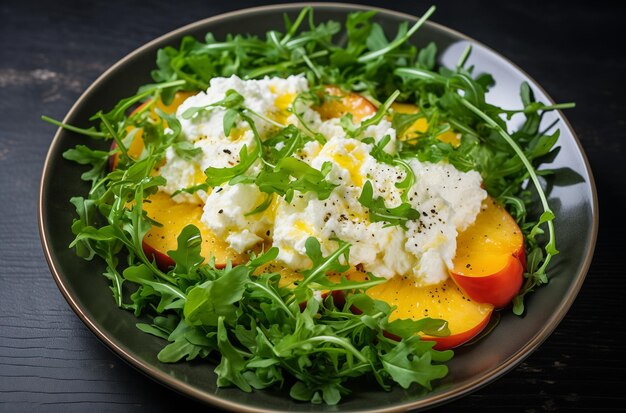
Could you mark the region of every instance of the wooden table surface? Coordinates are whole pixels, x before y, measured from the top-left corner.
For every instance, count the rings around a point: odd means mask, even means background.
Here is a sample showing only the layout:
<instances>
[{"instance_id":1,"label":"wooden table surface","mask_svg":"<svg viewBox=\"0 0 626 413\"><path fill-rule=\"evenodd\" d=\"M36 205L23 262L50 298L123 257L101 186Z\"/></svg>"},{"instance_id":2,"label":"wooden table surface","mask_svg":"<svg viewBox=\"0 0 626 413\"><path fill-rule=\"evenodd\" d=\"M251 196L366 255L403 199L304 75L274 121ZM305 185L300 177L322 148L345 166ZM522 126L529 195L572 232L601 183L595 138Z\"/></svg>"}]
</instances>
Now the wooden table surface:
<instances>
[{"instance_id":1,"label":"wooden table surface","mask_svg":"<svg viewBox=\"0 0 626 413\"><path fill-rule=\"evenodd\" d=\"M0 411L53 411L160 412L175 407L198 409L205 407L167 389L132 369L101 343L74 314L54 283L43 255L37 225L37 198L43 162L55 129L39 119L42 114L62 119L79 95L110 65L146 42L180 26L219 13L260 4L253 1L214 2L198 0L138 2L116 0L39 2L23 0L1 2L0 9ZM626 156L626 101L625 96L624 9L611 2L506 2L482 1L442 1L431 20L458 30L490 46L523 68L558 102L575 101L578 107L566 113L586 152L596 180L600 204L600 229L593 263L576 301L552 335L516 369L472 394L433 410L438 412L470 408L488 412L582 411L587 413L626 410L626 379L624 328L626 273L624 269L624 221ZM423 1L395 1L385 7L418 14L432 3Z\"/></svg>"}]
</instances>

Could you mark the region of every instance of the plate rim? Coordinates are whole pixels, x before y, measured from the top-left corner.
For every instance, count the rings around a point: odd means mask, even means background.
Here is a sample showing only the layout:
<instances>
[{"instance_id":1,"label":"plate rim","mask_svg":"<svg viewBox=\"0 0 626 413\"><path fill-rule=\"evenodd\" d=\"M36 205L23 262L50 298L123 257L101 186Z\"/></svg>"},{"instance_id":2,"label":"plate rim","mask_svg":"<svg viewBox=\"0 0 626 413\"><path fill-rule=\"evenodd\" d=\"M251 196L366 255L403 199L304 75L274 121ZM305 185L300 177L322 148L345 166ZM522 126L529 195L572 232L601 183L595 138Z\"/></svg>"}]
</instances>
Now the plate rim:
<instances>
[{"instance_id":1,"label":"plate rim","mask_svg":"<svg viewBox=\"0 0 626 413\"><path fill-rule=\"evenodd\" d=\"M470 380L463 386L432 395L427 394L419 399L389 407L366 410L370 412L397 412L412 409L429 408L447 403L465 396L491 383L517 366L537 349L552 333L567 314L576 298L586 278L594 256L598 233L599 217L597 188L589 161L577 135L569 120L561 110L557 110L559 117L571 134L588 176L591 195L590 209L593 223L589 238L589 247L580 266L580 271L575 280L568 289L571 292L533 337L511 357L495 368L485 377ZM270 413L278 410L253 407L231 401L195 388L155 368L150 364L132 355L110 337L84 312L63 281L62 276L54 261L45 228L44 203L52 155L56 152L61 140L62 128L58 128L49 146L44 162L40 179L38 203L38 226L40 239L46 260L55 282L65 299L76 314L98 339L130 366L152 380L186 397L232 411L252 413ZM111 65L89 85L71 107L63 119L63 123L67 123L95 88L104 81L117 69L155 45L168 39L178 37L199 27L219 21L245 15L269 12L284 12L295 11L307 6L350 11L374 10L380 13L401 18L410 21L416 21L420 16L381 7L355 3L327 2L296 3L274 4L243 8L215 15L189 23L161 35L133 50ZM533 86L543 93L552 105L556 102L534 78L504 55L479 41L445 25L429 20L425 24L481 47L494 54L531 81Z\"/></svg>"}]
</instances>

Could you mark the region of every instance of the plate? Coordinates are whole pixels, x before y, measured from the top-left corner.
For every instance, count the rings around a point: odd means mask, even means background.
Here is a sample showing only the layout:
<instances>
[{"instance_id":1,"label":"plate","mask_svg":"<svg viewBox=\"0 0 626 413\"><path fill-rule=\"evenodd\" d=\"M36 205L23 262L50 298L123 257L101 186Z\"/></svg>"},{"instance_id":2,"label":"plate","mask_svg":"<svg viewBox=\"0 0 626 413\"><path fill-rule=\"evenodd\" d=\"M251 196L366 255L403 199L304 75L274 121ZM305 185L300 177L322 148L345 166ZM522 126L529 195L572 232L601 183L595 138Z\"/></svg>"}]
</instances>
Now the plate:
<instances>
[{"instance_id":1,"label":"plate","mask_svg":"<svg viewBox=\"0 0 626 413\"><path fill-rule=\"evenodd\" d=\"M551 334L568 311L583 283L594 251L598 223L596 190L587 160L575 133L561 111L547 113L543 121L548 125L557 120L561 132L558 157L546 167L557 170L549 200L556 215L557 246L561 252L551 263L551 282L527 297L527 314L520 318L507 311L503 312L498 326L487 336L474 345L457 349L455 358L449 363L450 374L429 393L396 387L390 392L360 387L337 406L320 406L292 401L284 391L257 391L247 394L235 388L216 388L213 366L207 362L161 364L156 357L163 344L163 340L144 334L135 327L136 319L132 313L117 308L102 272L105 266L96 260L87 263L67 247L73 238L70 228L74 214L68 199L77 194L86 194L89 188L80 178L83 168L62 158L61 154L81 141L81 136L62 130L57 131L46 158L40 186L39 223L42 245L54 279L70 306L99 339L124 360L158 382L194 399L228 410L253 412L302 411L398 411L427 408L464 396L495 380L515 367L533 352ZM63 122L82 127L90 127L89 117L102 108L112 107L119 99L134 94L140 85L151 82L149 74L154 65L157 50L167 45L177 46L184 35L191 35L201 39L209 31L219 39L245 28L245 32L262 35L270 29L283 28L283 12L295 16L305 3L252 8L205 19L169 33L143 46L115 64L92 84L70 110ZM496 85L487 97L489 102L509 108L519 107L518 89L521 82L529 82L539 102L554 103L545 91L523 71L498 53L462 34L432 22L427 22L413 37L414 45L423 46L432 40L438 44L441 64L453 67L467 45L474 47L468 63L475 66L476 73L489 72L495 77ZM314 4L316 18L320 21L331 19L343 21L348 12L373 8L350 4ZM377 8L376 20L392 34L401 21L413 22L417 17Z\"/></svg>"}]
</instances>

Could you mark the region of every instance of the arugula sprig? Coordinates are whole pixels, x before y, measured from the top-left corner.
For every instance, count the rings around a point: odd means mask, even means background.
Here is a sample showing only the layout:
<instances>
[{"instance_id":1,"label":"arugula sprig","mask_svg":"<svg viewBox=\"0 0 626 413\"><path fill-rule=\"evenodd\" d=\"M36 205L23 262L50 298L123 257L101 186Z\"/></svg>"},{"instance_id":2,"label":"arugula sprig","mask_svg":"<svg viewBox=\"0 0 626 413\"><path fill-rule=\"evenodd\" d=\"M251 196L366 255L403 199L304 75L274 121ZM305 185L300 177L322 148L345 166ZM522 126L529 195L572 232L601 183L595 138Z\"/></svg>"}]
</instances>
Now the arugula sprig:
<instances>
[{"instance_id":1,"label":"arugula sprig","mask_svg":"<svg viewBox=\"0 0 626 413\"><path fill-rule=\"evenodd\" d=\"M379 124L382 119L386 116L391 106L400 94L399 89L393 92L377 110L375 114L361 122L358 126L354 125L351 113L346 114L341 120L341 125L347 136L354 138L360 137L368 127Z\"/></svg>"},{"instance_id":2,"label":"arugula sprig","mask_svg":"<svg viewBox=\"0 0 626 413\"><path fill-rule=\"evenodd\" d=\"M210 167L205 170L205 174L207 178L203 186L215 187L223 184L245 174L260 156L261 148L257 144L252 151L248 151L247 145L243 145L239 153L239 163L231 167L218 168L216 167Z\"/></svg>"},{"instance_id":3,"label":"arugula sprig","mask_svg":"<svg viewBox=\"0 0 626 413\"><path fill-rule=\"evenodd\" d=\"M285 199L286 202L291 202L296 192L303 194L310 192L316 193L318 199L323 200L328 198L337 185L326 180L326 177L331 170L332 166L329 162L325 162L322 166L321 170L317 170L306 163L293 157L281 158L274 167L269 167L264 169L257 175L253 177L249 176L241 175L237 178L231 179L230 184L254 184L258 187L260 191L269 194L277 194Z\"/></svg>"},{"instance_id":4,"label":"arugula sprig","mask_svg":"<svg viewBox=\"0 0 626 413\"><path fill-rule=\"evenodd\" d=\"M396 188L402 189L401 198L403 202L407 203L409 198L410 190L416 182L415 174L413 170L407 162L401 158L399 154L393 155L385 151L385 148L391 140L390 135L386 135L377 142L375 142L373 138L364 138L362 142L373 145L370 153L379 163L383 163L401 168L405 173L405 178L401 181L395 184Z\"/></svg>"},{"instance_id":5,"label":"arugula sprig","mask_svg":"<svg viewBox=\"0 0 626 413\"><path fill-rule=\"evenodd\" d=\"M265 158L269 164L277 164L279 160L292 156L302 149L306 143L312 140L304 132L294 125L288 125L277 133L269 137L264 142Z\"/></svg>"},{"instance_id":6,"label":"arugula sprig","mask_svg":"<svg viewBox=\"0 0 626 413\"><path fill-rule=\"evenodd\" d=\"M392 208L386 206L383 197L373 197L373 186L369 180L364 183L360 197L357 199L364 207L368 208L370 221L373 222L385 222L385 227L398 225L407 230L407 222L419 219L420 213L411 207L410 203L404 202L397 206Z\"/></svg>"},{"instance_id":7,"label":"arugula sprig","mask_svg":"<svg viewBox=\"0 0 626 413\"><path fill-rule=\"evenodd\" d=\"M289 107L289 111L294 114L298 121L301 133L305 133L310 140L316 140L322 144L326 144L326 137L317 131L312 130L307 121L303 119L302 113L299 112L298 105L301 103L307 104L308 103L314 106L321 104L320 90L324 89L320 85L311 87L308 91L303 91L296 96Z\"/></svg>"},{"instance_id":8,"label":"arugula sprig","mask_svg":"<svg viewBox=\"0 0 626 413\"><path fill-rule=\"evenodd\" d=\"M221 107L226 109L223 118L224 135L229 136L237 120L241 118L251 124L253 123L249 115L254 116L277 127L282 128L286 126L279 123L245 106L245 98L234 89L229 89L225 94L224 99L204 106L187 108L182 114L182 119L192 119L202 113L209 111L214 108Z\"/></svg>"}]
</instances>

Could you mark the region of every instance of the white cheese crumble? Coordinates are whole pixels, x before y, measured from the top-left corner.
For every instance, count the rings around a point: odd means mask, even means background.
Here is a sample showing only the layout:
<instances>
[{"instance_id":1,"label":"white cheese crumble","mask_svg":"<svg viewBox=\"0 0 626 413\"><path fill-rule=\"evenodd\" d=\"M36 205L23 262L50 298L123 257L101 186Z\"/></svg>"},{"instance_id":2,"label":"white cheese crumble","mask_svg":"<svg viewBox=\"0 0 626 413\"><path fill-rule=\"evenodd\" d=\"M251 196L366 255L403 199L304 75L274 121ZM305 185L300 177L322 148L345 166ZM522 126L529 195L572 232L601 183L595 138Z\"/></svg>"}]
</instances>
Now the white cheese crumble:
<instances>
[{"instance_id":1,"label":"white cheese crumble","mask_svg":"<svg viewBox=\"0 0 626 413\"><path fill-rule=\"evenodd\" d=\"M294 156L319 170L325 162L332 165L326 179L337 186L326 200L318 200L316 193L296 194L289 204L280 196L274 195L270 207L260 213L248 214L266 199L267 195L251 184L224 185L207 194L203 192L176 195L176 201L204 202L203 223L218 236L224 238L234 250L243 253L261 242L270 242L279 249L278 260L294 269L308 268L311 264L305 249L305 241L312 236L319 240L324 256L338 248L337 238L350 243L350 265L363 265L365 270L388 279L397 275L412 276L418 285L436 284L446 279L455 254L457 234L474 221L487 194L481 187L481 177L476 171L462 172L445 163L431 164L413 160L408 163L417 179L405 196L411 207L419 212L420 219L407 222L406 230L399 226L385 226L385 222L370 222L368 210L358 200L365 183L371 181L374 197L381 197L389 209L401 204L404 191L394 186L406 178L406 170L378 162L370 153L373 146L362 142L360 138L371 137L376 143L388 135L390 139L384 150L393 155L397 150L396 132L385 118L377 124L367 127L358 139L347 137L337 118L323 121L311 106L300 101L296 104L298 112L309 128L324 135L327 141L324 145L316 141L309 142ZM224 135L223 127L224 109L219 107L200 112L189 120L181 116L188 108L206 106L223 99L230 88L243 96L246 107L283 125L292 124L300 126L297 117L287 110L296 95L309 89L303 76L246 80L233 76L229 78L213 78L207 91L187 99L178 109L177 116L181 123L183 136L202 152L192 160L182 158L171 148L160 173L169 181L163 190L169 193L203 182L206 167L231 167L239 163L239 152L244 145L251 150L257 143L248 123L240 119L229 136ZM261 139L266 139L277 127L260 118L253 118ZM258 161L248 173L253 175L261 169ZM274 147L279 150L284 147L282 142Z\"/></svg>"}]
</instances>

